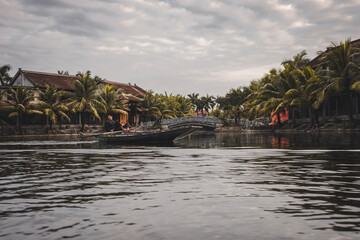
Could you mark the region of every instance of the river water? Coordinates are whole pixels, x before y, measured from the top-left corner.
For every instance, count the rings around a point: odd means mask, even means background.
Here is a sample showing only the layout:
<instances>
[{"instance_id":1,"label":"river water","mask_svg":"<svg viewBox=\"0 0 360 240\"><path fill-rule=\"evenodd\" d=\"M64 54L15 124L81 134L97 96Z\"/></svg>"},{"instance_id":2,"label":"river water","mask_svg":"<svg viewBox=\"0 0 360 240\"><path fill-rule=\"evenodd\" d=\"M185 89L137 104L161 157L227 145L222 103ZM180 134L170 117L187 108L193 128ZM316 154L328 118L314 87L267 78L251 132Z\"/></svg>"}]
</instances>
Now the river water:
<instances>
[{"instance_id":1,"label":"river water","mask_svg":"<svg viewBox=\"0 0 360 240\"><path fill-rule=\"evenodd\" d=\"M14 142L0 143L0 239L135 239L176 239L181 240L204 239L288 240L292 239L321 240L360 240L360 139L358 134L300 134L289 135L209 133L195 134L168 146L129 146L103 145L94 141L84 142Z\"/></svg>"}]
</instances>

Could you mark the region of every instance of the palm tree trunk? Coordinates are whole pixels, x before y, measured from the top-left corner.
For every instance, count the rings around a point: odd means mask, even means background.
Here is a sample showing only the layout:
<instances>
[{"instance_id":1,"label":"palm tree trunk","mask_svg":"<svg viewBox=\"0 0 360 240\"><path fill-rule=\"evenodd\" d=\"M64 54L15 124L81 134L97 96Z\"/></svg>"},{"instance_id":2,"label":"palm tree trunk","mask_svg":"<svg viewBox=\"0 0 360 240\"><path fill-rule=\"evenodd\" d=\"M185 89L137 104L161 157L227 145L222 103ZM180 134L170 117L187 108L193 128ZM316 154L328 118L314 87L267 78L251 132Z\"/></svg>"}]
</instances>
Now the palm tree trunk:
<instances>
[{"instance_id":1,"label":"palm tree trunk","mask_svg":"<svg viewBox=\"0 0 360 240\"><path fill-rule=\"evenodd\" d=\"M46 115L46 124L49 129L51 129L51 126L49 122L49 117L50 116Z\"/></svg>"},{"instance_id":2,"label":"palm tree trunk","mask_svg":"<svg viewBox=\"0 0 360 240\"><path fill-rule=\"evenodd\" d=\"M310 106L309 108L310 114L310 123L308 129L313 129L317 127L319 122L318 117L318 110L313 108L313 107Z\"/></svg>"},{"instance_id":3,"label":"palm tree trunk","mask_svg":"<svg viewBox=\"0 0 360 240\"><path fill-rule=\"evenodd\" d=\"M81 114L79 115L80 119L79 118L81 126L81 130L79 131L84 132L85 125L84 118L84 112L83 111L79 113Z\"/></svg>"},{"instance_id":4,"label":"palm tree trunk","mask_svg":"<svg viewBox=\"0 0 360 240\"><path fill-rule=\"evenodd\" d=\"M307 130L313 129L315 125L315 120L314 111L310 105L309 110L310 120L309 125Z\"/></svg>"},{"instance_id":5,"label":"palm tree trunk","mask_svg":"<svg viewBox=\"0 0 360 240\"><path fill-rule=\"evenodd\" d=\"M102 117L102 118L101 122L104 127L106 119L107 114L103 114Z\"/></svg>"},{"instance_id":6,"label":"palm tree trunk","mask_svg":"<svg viewBox=\"0 0 360 240\"><path fill-rule=\"evenodd\" d=\"M296 125L295 113L295 109L293 109L292 112L292 128L294 129Z\"/></svg>"},{"instance_id":7,"label":"palm tree trunk","mask_svg":"<svg viewBox=\"0 0 360 240\"><path fill-rule=\"evenodd\" d=\"M22 134L23 133L22 128L22 114L18 114L17 119L17 128L19 132L19 134Z\"/></svg>"},{"instance_id":8,"label":"palm tree trunk","mask_svg":"<svg viewBox=\"0 0 360 240\"><path fill-rule=\"evenodd\" d=\"M352 105L352 101L351 94L348 90L347 96L348 106L348 111L349 121L352 123L354 123L353 112Z\"/></svg>"},{"instance_id":9,"label":"palm tree trunk","mask_svg":"<svg viewBox=\"0 0 360 240\"><path fill-rule=\"evenodd\" d=\"M281 124L281 122L280 113L277 113L277 118L278 122L277 125L280 126Z\"/></svg>"}]
</instances>

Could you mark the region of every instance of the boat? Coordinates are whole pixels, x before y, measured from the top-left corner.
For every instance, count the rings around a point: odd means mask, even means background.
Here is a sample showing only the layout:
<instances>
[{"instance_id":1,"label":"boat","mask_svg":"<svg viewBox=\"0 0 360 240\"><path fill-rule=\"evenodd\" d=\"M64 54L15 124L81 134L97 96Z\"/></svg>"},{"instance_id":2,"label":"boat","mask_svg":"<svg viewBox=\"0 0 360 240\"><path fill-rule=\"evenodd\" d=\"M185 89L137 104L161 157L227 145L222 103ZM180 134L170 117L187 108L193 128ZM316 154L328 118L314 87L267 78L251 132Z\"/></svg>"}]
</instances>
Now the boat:
<instances>
[{"instance_id":1,"label":"boat","mask_svg":"<svg viewBox=\"0 0 360 240\"><path fill-rule=\"evenodd\" d=\"M143 144L166 143L172 143L176 138L180 138L185 136L199 129L199 127L189 126L183 126L185 127L166 129L168 130L159 130L161 129L155 130L144 131L128 132L110 132L95 136L99 142L110 143L128 143L135 144L139 143Z\"/></svg>"}]
</instances>

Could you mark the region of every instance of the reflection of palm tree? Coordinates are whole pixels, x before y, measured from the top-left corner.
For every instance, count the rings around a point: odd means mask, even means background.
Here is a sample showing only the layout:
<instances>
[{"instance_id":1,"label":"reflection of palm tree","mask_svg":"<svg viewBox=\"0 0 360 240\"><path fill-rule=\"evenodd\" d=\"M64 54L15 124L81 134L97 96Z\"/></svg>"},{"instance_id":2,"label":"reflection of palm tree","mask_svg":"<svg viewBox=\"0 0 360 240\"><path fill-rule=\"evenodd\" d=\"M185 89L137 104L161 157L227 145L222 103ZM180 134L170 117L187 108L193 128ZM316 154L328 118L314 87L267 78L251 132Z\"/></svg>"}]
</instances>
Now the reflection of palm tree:
<instances>
[{"instance_id":1,"label":"reflection of palm tree","mask_svg":"<svg viewBox=\"0 0 360 240\"><path fill-rule=\"evenodd\" d=\"M97 108L100 113L102 113L103 117L103 123L104 121L106 116L112 114L123 114L127 115L127 111L123 110L125 106L126 100L120 100L122 93L120 89L116 90L114 86L111 86L107 84L105 86L101 86L98 91L98 99Z\"/></svg>"},{"instance_id":2,"label":"reflection of palm tree","mask_svg":"<svg viewBox=\"0 0 360 240\"><path fill-rule=\"evenodd\" d=\"M96 118L100 120L100 117L95 106L98 103L96 94L97 90L97 86L95 81L91 77L91 72L87 71L86 73L77 73L78 78L74 79L73 83L75 88L75 92L71 93L69 97L69 108L74 112L80 112L81 131L84 132L85 121L84 116L86 111L92 112Z\"/></svg>"},{"instance_id":3,"label":"reflection of palm tree","mask_svg":"<svg viewBox=\"0 0 360 240\"><path fill-rule=\"evenodd\" d=\"M57 85L48 86L46 83L46 88L45 90L41 92L41 95L39 101L39 107L47 117L47 121L50 117L50 129L52 129L52 124L56 125L57 116L61 116L65 118L70 122L70 119L66 113L68 109L65 105L60 102L61 98L64 94L63 91L59 91L56 86Z\"/></svg>"},{"instance_id":4,"label":"reflection of palm tree","mask_svg":"<svg viewBox=\"0 0 360 240\"><path fill-rule=\"evenodd\" d=\"M324 55L322 59L327 60L330 70L327 71L327 75L323 78L326 78L329 84L323 89L321 97L325 99L334 92L341 92L346 94L347 100L348 114L350 122L354 122L352 105L351 94L352 89L355 89L356 83L356 78L360 71L360 67L356 64L354 60L356 55L358 54L360 50L352 46L350 40L346 40L344 43L340 42L339 46L333 43L332 42L332 46L328 48L328 52L319 52Z\"/></svg>"},{"instance_id":5,"label":"reflection of palm tree","mask_svg":"<svg viewBox=\"0 0 360 240\"><path fill-rule=\"evenodd\" d=\"M34 99L33 92L30 90L25 88L19 87L16 89L9 89L7 93L7 103L10 105L6 108L10 111L9 118L16 117L16 120L17 126L20 132L21 132L22 128L21 129L23 116L26 114L42 114L42 112L37 110L32 109L31 103Z\"/></svg>"}]
</instances>

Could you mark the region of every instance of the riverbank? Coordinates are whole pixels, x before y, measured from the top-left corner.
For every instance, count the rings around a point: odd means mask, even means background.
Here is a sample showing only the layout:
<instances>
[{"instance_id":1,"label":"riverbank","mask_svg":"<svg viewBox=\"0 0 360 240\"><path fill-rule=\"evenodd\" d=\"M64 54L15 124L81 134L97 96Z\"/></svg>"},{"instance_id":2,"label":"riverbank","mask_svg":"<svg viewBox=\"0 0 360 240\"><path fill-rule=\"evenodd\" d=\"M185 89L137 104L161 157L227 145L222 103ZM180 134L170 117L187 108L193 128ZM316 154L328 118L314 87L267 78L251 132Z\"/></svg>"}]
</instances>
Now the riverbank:
<instances>
[{"instance_id":1,"label":"riverbank","mask_svg":"<svg viewBox=\"0 0 360 240\"><path fill-rule=\"evenodd\" d=\"M101 126L94 126L85 128L86 131L84 133L78 132L78 125L77 128L67 128L67 130L71 132L66 134L66 130L60 131L54 130L48 134L40 132L36 133L36 131L31 130L31 134L24 134L20 135L18 134L0 135L0 142L19 141L30 141L34 140L39 141L91 141L96 139L95 136L103 131ZM214 130L214 132L219 133L239 133L241 132L246 134L259 133L284 133L288 134L295 133L310 133L308 134L317 133L349 133L353 132L360 133L360 128L345 128L324 126L319 128L311 129L311 130L304 128L296 128L294 129L289 126L284 126L280 128L272 127L263 128L259 129L247 129L240 126L228 126L226 127L219 127Z\"/></svg>"},{"instance_id":2,"label":"riverbank","mask_svg":"<svg viewBox=\"0 0 360 240\"><path fill-rule=\"evenodd\" d=\"M16 135L0 136L0 142L19 141L34 141L32 140L41 141L89 141L94 140L96 139L94 135L94 133L78 133L76 134L41 134L21 135Z\"/></svg>"}]
</instances>

